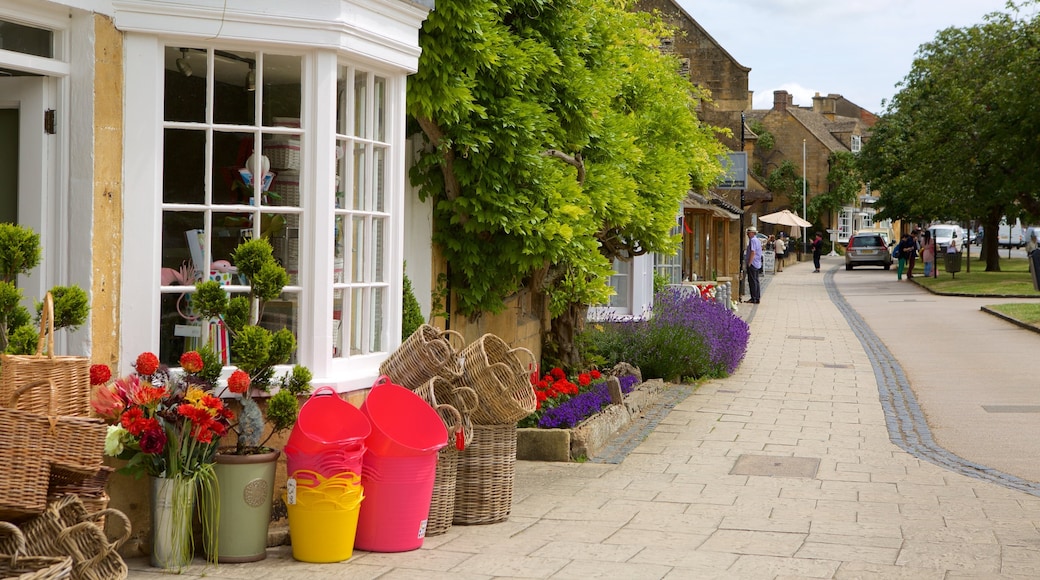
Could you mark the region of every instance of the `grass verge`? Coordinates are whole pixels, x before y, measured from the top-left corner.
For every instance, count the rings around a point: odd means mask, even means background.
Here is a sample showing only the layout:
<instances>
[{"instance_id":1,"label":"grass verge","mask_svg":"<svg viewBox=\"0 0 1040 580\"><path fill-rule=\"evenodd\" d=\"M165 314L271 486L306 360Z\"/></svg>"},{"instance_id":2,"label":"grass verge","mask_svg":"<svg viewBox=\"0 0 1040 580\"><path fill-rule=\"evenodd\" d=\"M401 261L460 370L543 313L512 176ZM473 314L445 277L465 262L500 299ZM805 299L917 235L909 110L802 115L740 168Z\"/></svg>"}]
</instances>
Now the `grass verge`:
<instances>
[{"instance_id":1,"label":"grass verge","mask_svg":"<svg viewBox=\"0 0 1040 580\"><path fill-rule=\"evenodd\" d=\"M971 273L966 271L966 264L962 262L962 271L955 274L946 273L942 260L938 264L938 276L933 278L914 277L914 282L938 294L1004 297L1035 297L1040 299L1040 292L1035 291L1027 260L1023 258L1000 259L1001 272L986 272L984 262L979 261L973 257ZM988 308L1024 324L1040 328L1040 301L1033 303L1008 303L987 305Z\"/></svg>"}]
</instances>

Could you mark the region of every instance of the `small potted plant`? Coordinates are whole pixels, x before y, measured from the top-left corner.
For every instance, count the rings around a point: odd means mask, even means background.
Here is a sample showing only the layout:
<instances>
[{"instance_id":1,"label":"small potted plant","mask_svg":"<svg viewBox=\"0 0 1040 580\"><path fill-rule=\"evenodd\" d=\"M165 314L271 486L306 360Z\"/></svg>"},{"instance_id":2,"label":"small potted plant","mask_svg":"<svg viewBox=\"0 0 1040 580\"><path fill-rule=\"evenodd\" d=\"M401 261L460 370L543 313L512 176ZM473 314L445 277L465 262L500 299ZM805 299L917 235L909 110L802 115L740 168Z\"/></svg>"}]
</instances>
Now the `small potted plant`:
<instances>
[{"instance_id":1,"label":"small potted plant","mask_svg":"<svg viewBox=\"0 0 1040 580\"><path fill-rule=\"evenodd\" d=\"M218 281L198 283L192 299L193 308L201 317L222 319L227 325L230 338L231 364L236 367L227 380L227 390L238 398L239 412L229 431L235 444L220 448L215 461L220 493L217 544L207 548L216 552L219 562L245 562L261 560L266 557L267 531L270 518L275 468L280 452L266 445L273 435L293 428L299 412L299 396L310 391L311 372L298 364L282 376L277 376L277 367L287 364L296 348L296 339L289 329L272 331L259 325L264 306L268 301L278 298L289 279L285 269L274 260L271 244L265 238L256 238L239 244L231 256L240 274L248 281L249 293L230 298ZM266 400L266 409L262 409L257 397L271 392L277 386L277 391Z\"/></svg>"}]
</instances>

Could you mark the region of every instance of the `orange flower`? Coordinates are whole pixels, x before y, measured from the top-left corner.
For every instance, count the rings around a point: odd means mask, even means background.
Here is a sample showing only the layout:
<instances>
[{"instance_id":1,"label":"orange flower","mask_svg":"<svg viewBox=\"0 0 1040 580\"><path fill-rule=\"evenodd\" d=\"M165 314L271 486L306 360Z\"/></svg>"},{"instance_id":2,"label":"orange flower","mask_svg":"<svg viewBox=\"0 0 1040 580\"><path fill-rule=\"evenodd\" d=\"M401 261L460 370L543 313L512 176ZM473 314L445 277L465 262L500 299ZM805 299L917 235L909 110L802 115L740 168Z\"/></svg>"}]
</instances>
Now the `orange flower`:
<instances>
[{"instance_id":1,"label":"orange flower","mask_svg":"<svg viewBox=\"0 0 1040 580\"><path fill-rule=\"evenodd\" d=\"M247 392L250 386L251 380L249 376L245 371L239 369L234 371L228 379L227 385L230 391L237 394L242 394Z\"/></svg>"},{"instance_id":2,"label":"orange flower","mask_svg":"<svg viewBox=\"0 0 1040 580\"><path fill-rule=\"evenodd\" d=\"M159 365L159 361L156 355L150 352L144 352L137 357L135 365L135 368L138 374L143 375L153 375L158 369Z\"/></svg>"},{"instance_id":3,"label":"orange flower","mask_svg":"<svg viewBox=\"0 0 1040 580\"><path fill-rule=\"evenodd\" d=\"M196 351L190 351L181 355L179 362L184 371L191 373L197 373L203 370L204 364L200 354Z\"/></svg>"}]
</instances>

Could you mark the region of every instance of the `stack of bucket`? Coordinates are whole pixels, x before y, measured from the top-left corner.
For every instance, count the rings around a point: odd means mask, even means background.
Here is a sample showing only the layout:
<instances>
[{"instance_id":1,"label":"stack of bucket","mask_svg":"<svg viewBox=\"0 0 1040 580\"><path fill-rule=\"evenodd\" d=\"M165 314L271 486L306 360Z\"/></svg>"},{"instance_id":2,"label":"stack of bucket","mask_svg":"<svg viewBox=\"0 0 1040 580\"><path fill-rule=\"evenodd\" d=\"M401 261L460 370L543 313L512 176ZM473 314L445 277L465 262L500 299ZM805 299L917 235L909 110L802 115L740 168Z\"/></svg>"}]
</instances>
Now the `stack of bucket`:
<instances>
[{"instance_id":1,"label":"stack of bucket","mask_svg":"<svg viewBox=\"0 0 1040 580\"><path fill-rule=\"evenodd\" d=\"M362 500L364 496L361 478L367 439L372 431L368 418L357 408L337 396L331 387L321 387L303 405L285 448L289 478L284 496L288 511L293 557L298 561L320 563L344 561L352 556Z\"/></svg>"},{"instance_id":2,"label":"stack of bucket","mask_svg":"<svg viewBox=\"0 0 1040 580\"><path fill-rule=\"evenodd\" d=\"M421 548L426 532L439 450L447 444L448 436L445 426L435 410L415 393L391 382L385 375L376 382L360 408L371 424L371 432L365 441L367 449L364 456L361 482L366 496L360 510L354 546L362 550L378 552L401 552Z\"/></svg>"}]
</instances>

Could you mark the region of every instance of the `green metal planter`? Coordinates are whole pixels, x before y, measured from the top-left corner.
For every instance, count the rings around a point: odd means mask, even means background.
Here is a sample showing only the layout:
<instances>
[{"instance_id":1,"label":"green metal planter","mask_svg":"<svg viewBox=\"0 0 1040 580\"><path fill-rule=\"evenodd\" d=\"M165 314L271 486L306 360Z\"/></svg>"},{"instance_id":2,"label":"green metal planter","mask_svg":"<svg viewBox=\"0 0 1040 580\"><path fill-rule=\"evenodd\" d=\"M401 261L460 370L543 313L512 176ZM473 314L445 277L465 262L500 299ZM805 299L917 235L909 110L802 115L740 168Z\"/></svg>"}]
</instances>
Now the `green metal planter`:
<instances>
[{"instance_id":1,"label":"green metal planter","mask_svg":"<svg viewBox=\"0 0 1040 580\"><path fill-rule=\"evenodd\" d=\"M218 562L225 563L253 562L265 559L272 504L275 473L279 451L264 454L244 455L217 454L215 468L219 489L219 517L217 527L217 545L210 549L215 549Z\"/></svg>"}]
</instances>

